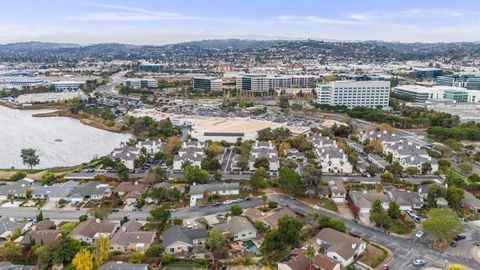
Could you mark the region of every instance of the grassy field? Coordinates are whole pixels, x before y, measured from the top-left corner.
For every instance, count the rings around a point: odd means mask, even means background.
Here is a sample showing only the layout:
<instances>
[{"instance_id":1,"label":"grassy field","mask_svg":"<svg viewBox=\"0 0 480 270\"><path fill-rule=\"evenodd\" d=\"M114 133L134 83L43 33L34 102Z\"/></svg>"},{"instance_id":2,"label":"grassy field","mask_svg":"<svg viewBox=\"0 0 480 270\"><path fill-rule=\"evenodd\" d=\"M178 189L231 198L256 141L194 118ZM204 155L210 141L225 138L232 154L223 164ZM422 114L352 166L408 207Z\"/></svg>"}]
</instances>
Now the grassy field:
<instances>
[{"instance_id":1,"label":"grassy field","mask_svg":"<svg viewBox=\"0 0 480 270\"><path fill-rule=\"evenodd\" d=\"M62 225L61 226L61 231L66 233L70 233L78 224L78 222L68 222Z\"/></svg>"}]
</instances>

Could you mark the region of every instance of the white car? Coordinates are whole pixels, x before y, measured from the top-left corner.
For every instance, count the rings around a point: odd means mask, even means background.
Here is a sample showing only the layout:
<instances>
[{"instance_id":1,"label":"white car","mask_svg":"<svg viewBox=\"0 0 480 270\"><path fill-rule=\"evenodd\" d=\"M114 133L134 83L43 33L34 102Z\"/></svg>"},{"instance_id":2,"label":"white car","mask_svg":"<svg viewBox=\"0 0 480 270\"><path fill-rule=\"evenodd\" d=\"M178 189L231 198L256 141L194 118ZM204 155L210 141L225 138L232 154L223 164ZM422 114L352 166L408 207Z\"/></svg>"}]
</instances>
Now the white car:
<instances>
[{"instance_id":1,"label":"white car","mask_svg":"<svg viewBox=\"0 0 480 270\"><path fill-rule=\"evenodd\" d=\"M317 210L320 210L320 207L317 205L313 205L312 207Z\"/></svg>"},{"instance_id":2,"label":"white car","mask_svg":"<svg viewBox=\"0 0 480 270\"><path fill-rule=\"evenodd\" d=\"M415 237L419 239L420 238L424 235L424 232L422 231L418 231L415 235Z\"/></svg>"}]
</instances>

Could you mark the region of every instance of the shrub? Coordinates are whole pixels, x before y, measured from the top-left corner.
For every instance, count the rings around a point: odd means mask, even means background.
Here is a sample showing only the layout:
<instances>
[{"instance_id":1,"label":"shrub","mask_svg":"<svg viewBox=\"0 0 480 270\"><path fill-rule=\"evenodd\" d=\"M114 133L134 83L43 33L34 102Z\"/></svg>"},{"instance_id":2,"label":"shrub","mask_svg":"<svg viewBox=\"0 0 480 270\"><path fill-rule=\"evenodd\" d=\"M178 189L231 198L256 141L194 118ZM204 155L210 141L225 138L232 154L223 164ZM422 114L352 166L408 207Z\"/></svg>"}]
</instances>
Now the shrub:
<instances>
[{"instance_id":1,"label":"shrub","mask_svg":"<svg viewBox=\"0 0 480 270\"><path fill-rule=\"evenodd\" d=\"M165 248L161 245L153 245L145 251L145 256L150 257L158 257L163 253Z\"/></svg>"},{"instance_id":2,"label":"shrub","mask_svg":"<svg viewBox=\"0 0 480 270\"><path fill-rule=\"evenodd\" d=\"M268 206L270 209L274 209L278 207L278 203L274 201L270 201L268 202Z\"/></svg>"},{"instance_id":3,"label":"shrub","mask_svg":"<svg viewBox=\"0 0 480 270\"><path fill-rule=\"evenodd\" d=\"M166 265L170 264L173 260L173 256L169 254L165 254L167 253L163 254L161 260L162 264Z\"/></svg>"}]
</instances>

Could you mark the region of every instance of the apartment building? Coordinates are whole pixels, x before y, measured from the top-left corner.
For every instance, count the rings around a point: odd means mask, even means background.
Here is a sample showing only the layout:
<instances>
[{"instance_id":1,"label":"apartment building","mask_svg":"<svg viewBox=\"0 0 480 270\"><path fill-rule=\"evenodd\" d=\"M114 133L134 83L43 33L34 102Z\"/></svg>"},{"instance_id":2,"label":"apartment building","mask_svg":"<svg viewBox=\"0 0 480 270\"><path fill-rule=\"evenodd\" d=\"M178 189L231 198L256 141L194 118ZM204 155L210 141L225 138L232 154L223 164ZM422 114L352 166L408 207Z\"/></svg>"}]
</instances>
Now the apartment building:
<instances>
[{"instance_id":1,"label":"apartment building","mask_svg":"<svg viewBox=\"0 0 480 270\"><path fill-rule=\"evenodd\" d=\"M249 163L249 167L252 171L256 169L254 165L257 159L262 157L267 159L269 163L269 171L278 171L280 165L279 162L278 152L276 148L275 144L269 141L268 142L262 141L257 141L252 147L250 152Z\"/></svg>"},{"instance_id":2,"label":"apartment building","mask_svg":"<svg viewBox=\"0 0 480 270\"><path fill-rule=\"evenodd\" d=\"M197 141L190 141L182 143L182 146L178 152L178 154L174 156L173 165L173 169L178 171L182 169L183 162L190 162L194 166L201 167L201 162L204 157L204 150L205 144L201 142Z\"/></svg>"}]
</instances>

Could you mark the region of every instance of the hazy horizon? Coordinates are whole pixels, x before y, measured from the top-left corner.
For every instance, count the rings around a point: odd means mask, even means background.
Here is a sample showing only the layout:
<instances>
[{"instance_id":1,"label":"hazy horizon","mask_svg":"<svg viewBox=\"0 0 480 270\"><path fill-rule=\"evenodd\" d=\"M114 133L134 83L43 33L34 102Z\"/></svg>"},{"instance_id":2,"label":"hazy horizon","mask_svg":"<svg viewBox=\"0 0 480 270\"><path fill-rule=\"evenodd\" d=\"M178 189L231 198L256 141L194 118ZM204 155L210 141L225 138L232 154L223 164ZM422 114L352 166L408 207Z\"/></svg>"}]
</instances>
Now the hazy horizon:
<instances>
[{"instance_id":1,"label":"hazy horizon","mask_svg":"<svg viewBox=\"0 0 480 270\"><path fill-rule=\"evenodd\" d=\"M349 0L329 2L306 0L289 1L285 0L246 0L234 5L228 1L213 0L151 1L101 0L86 2L78 0L67 1L51 0L39 1L27 0L23 1L3 0L0 12L0 44L34 41L78 44L82 45L102 43L120 43L140 45L160 45L209 39L227 39L286 40L305 39L347 41L362 41L379 40L389 42L471 42L480 40L480 2L471 0L457 1L408 1L394 2L377 0L368 2Z\"/></svg>"}]
</instances>

